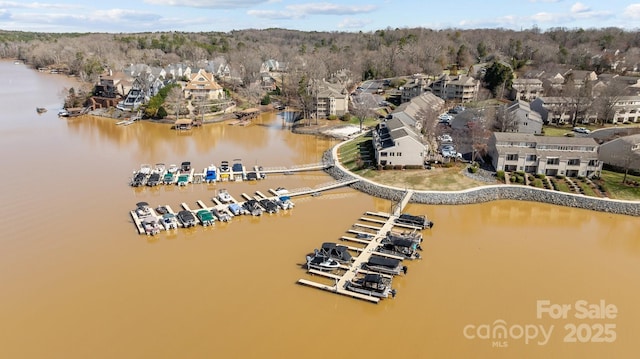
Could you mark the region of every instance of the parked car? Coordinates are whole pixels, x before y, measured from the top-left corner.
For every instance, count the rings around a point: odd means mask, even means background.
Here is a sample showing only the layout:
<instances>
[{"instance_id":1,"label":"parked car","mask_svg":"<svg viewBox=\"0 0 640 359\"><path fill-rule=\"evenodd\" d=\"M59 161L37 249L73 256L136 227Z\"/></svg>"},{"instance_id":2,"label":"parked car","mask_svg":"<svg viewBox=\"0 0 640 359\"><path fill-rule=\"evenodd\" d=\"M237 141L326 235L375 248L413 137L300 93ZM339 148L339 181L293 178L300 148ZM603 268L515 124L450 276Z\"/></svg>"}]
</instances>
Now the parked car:
<instances>
[{"instance_id":1,"label":"parked car","mask_svg":"<svg viewBox=\"0 0 640 359\"><path fill-rule=\"evenodd\" d=\"M440 136L439 135L437 139L442 142L453 142L452 137L448 134L444 134Z\"/></svg>"},{"instance_id":2,"label":"parked car","mask_svg":"<svg viewBox=\"0 0 640 359\"><path fill-rule=\"evenodd\" d=\"M448 158L456 158L461 159L463 158L461 153L457 152L454 150L442 150L442 153L443 157Z\"/></svg>"},{"instance_id":3,"label":"parked car","mask_svg":"<svg viewBox=\"0 0 640 359\"><path fill-rule=\"evenodd\" d=\"M589 134L591 131L583 127L574 127L573 130L575 132L585 134Z\"/></svg>"},{"instance_id":4,"label":"parked car","mask_svg":"<svg viewBox=\"0 0 640 359\"><path fill-rule=\"evenodd\" d=\"M446 113L442 114L438 117L439 123L450 124L450 123L453 119L453 116L450 115Z\"/></svg>"}]
</instances>

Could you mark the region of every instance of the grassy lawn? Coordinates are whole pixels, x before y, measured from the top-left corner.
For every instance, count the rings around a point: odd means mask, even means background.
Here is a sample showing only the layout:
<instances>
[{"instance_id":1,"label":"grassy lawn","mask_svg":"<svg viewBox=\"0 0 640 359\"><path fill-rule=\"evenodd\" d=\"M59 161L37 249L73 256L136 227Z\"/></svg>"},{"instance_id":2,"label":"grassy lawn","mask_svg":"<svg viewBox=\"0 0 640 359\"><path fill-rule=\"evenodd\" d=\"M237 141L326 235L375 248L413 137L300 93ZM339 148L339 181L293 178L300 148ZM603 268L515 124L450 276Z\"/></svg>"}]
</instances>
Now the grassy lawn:
<instances>
[{"instance_id":1,"label":"grassy lawn","mask_svg":"<svg viewBox=\"0 0 640 359\"><path fill-rule=\"evenodd\" d=\"M636 201L640 199L640 186L629 185L621 183L624 177L624 173L619 173L603 170L602 173L601 178L604 183L605 188L609 194L610 198L625 200L632 200ZM627 175L626 181L634 181L640 184L640 176L635 176Z\"/></svg>"},{"instance_id":2,"label":"grassy lawn","mask_svg":"<svg viewBox=\"0 0 640 359\"><path fill-rule=\"evenodd\" d=\"M572 128L568 127L543 126L545 127L543 128L545 136L556 137L560 137L565 136L566 133L572 133Z\"/></svg>"},{"instance_id":3,"label":"grassy lawn","mask_svg":"<svg viewBox=\"0 0 640 359\"><path fill-rule=\"evenodd\" d=\"M474 180L464 175L462 171L466 171L467 165L462 163L456 163L450 167L444 167L432 166L431 170L422 169L390 170L380 170L366 169L354 172L363 177L379 183L401 188L409 188L417 190L429 190L454 191L486 185L487 183Z\"/></svg>"},{"instance_id":4,"label":"grassy lawn","mask_svg":"<svg viewBox=\"0 0 640 359\"><path fill-rule=\"evenodd\" d=\"M561 192L572 193L572 192L567 183L564 179L554 178L550 178L551 182L553 183L556 190Z\"/></svg>"},{"instance_id":5,"label":"grassy lawn","mask_svg":"<svg viewBox=\"0 0 640 359\"><path fill-rule=\"evenodd\" d=\"M588 196L595 197L599 197L599 196L587 183L582 180L577 180L573 182L580 187L585 195Z\"/></svg>"},{"instance_id":6,"label":"grassy lawn","mask_svg":"<svg viewBox=\"0 0 640 359\"><path fill-rule=\"evenodd\" d=\"M351 171L355 171L359 169L362 163L361 160L361 149L365 147L370 147L371 137L361 136L354 140L341 146L338 153L341 162L347 169Z\"/></svg>"}]
</instances>

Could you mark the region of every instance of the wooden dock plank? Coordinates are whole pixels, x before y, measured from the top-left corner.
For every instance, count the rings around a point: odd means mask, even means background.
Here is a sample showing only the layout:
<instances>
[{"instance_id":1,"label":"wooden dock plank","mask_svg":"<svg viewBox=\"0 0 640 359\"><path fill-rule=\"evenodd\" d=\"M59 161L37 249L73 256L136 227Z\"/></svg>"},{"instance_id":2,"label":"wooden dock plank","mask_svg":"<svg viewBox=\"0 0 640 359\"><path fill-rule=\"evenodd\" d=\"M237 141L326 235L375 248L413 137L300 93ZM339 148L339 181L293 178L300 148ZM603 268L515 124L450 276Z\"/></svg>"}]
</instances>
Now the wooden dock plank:
<instances>
[{"instance_id":1,"label":"wooden dock plank","mask_svg":"<svg viewBox=\"0 0 640 359\"><path fill-rule=\"evenodd\" d=\"M360 217L361 222L362 221L375 223L382 224L383 224L387 223L388 219L387 221L371 218L365 217Z\"/></svg>"},{"instance_id":2,"label":"wooden dock plank","mask_svg":"<svg viewBox=\"0 0 640 359\"><path fill-rule=\"evenodd\" d=\"M354 226L359 227L370 229L374 230L379 232L380 231L382 227L378 227L365 224L359 223L355 223Z\"/></svg>"},{"instance_id":3,"label":"wooden dock plank","mask_svg":"<svg viewBox=\"0 0 640 359\"><path fill-rule=\"evenodd\" d=\"M314 269L308 269L308 273L322 276L333 279L339 279L343 276L340 275L338 275L328 272L326 272Z\"/></svg>"},{"instance_id":4,"label":"wooden dock plank","mask_svg":"<svg viewBox=\"0 0 640 359\"><path fill-rule=\"evenodd\" d=\"M344 289L336 288L336 286L330 286L303 279L299 279L297 283L325 290L343 295L348 296L359 299L369 301L375 303L379 303L380 299L376 297L373 297L354 292L345 290Z\"/></svg>"},{"instance_id":5,"label":"wooden dock plank","mask_svg":"<svg viewBox=\"0 0 640 359\"><path fill-rule=\"evenodd\" d=\"M389 218L391 215L387 213L381 212L376 212L369 211L365 212L365 215L376 216L378 217Z\"/></svg>"},{"instance_id":6,"label":"wooden dock plank","mask_svg":"<svg viewBox=\"0 0 640 359\"><path fill-rule=\"evenodd\" d=\"M373 238L368 240L364 239L360 239L352 237L344 236L343 235L340 239L342 240L355 242L358 243L365 244L369 244Z\"/></svg>"},{"instance_id":7,"label":"wooden dock plank","mask_svg":"<svg viewBox=\"0 0 640 359\"><path fill-rule=\"evenodd\" d=\"M134 223L136 226L139 232L139 234L145 234L145 231L142 225L142 223L140 219L135 212L136 211L130 211L130 214Z\"/></svg>"}]
</instances>

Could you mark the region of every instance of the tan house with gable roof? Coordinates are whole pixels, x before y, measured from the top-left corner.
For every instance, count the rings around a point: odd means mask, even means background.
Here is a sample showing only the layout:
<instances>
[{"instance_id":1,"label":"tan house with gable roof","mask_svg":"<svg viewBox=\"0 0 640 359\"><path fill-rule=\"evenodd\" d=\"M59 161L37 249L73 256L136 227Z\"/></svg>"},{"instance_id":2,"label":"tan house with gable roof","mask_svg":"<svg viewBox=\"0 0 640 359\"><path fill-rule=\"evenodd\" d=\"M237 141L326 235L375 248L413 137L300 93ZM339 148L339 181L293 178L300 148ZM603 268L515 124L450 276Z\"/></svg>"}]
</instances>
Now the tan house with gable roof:
<instances>
[{"instance_id":1,"label":"tan house with gable roof","mask_svg":"<svg viewBox=\"0 0 640 359\"><path fill-rule=\"evenodd\" d=\"M184 94L185 98L197 99L215 100L224 98L224 92L222 87L216 81L213 74L210 73L203 69L201 69L195 74L191 74L188 82L184 89Z\"/></svg>"}]
</instances>

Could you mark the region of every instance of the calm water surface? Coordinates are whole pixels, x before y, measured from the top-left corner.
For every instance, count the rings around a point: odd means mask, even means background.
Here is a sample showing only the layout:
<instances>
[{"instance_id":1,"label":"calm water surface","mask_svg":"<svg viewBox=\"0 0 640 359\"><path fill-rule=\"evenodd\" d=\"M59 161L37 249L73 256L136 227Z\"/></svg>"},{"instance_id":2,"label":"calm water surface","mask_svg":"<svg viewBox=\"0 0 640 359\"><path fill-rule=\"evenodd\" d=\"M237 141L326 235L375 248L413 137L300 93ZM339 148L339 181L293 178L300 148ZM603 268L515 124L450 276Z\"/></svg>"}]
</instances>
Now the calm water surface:
<instances>
[{"instance_id":1,"label":"calm water surface","mask_svg":"<svg viewBox=\"0 0 640 359\"><path fill-rule=\"evenodd\" d=\"M223 187L235 196L278 187L312 187L332 180L322 172L270 177L266 181L135 189L127 186L132 171L144 163L191 161L196 168L238 158L246 165L283 166L318 162L323 151L336 143L328 140L291 134L276 116L268 113L247 128L222 124L207 125L188 134L176 134L166 125L141 123L119 128L114 120L90 117L60 120L56 115L65 89L73 82L60 76L38 73L11 62L0 63L0 146L3 168L0 215L3 219L0 233L0 358L326 358L399 357L410 358L511 358L522 357L629 358L638 352L640 259L640 219L525 202L505 201L469 206L408 205L407 212L428 214L437 225L425 233L424 260L408 263L409 275L393 280L399 296L375 305L294 284L300 278L311 278L300 267L306 254L325 241L337 241L365 211L388 211L391 204L347 188L333 190L321 196L296 199L296 208L288 213L252 218L237 218L231 223L160 234L152 238L138 235L127 213L140 201L177 208L184 202L194 207L197 200L207 202ZM576 318L576 301L616 306L617 314L597 319ZM537 301L570 305L566 318L537 317ZM551 331L544 343L542 333L533 338L533 327ZM35 107L47 107L49 111L38 116ZM498 330L506 326L508 338L500 337ZM612 343L591 343L599 338L606 338ZM526 341L521 330L528 330L532 339Z\"/></svg>"}]
</instances>

